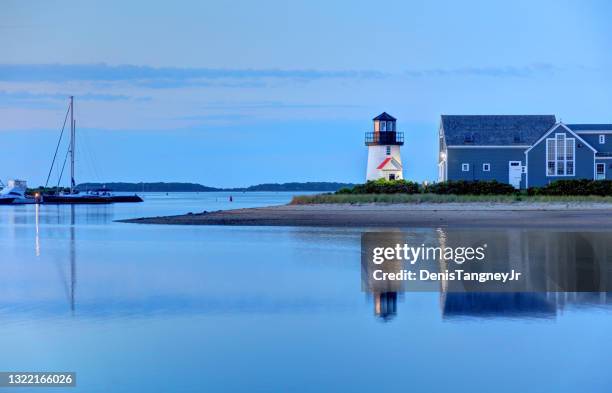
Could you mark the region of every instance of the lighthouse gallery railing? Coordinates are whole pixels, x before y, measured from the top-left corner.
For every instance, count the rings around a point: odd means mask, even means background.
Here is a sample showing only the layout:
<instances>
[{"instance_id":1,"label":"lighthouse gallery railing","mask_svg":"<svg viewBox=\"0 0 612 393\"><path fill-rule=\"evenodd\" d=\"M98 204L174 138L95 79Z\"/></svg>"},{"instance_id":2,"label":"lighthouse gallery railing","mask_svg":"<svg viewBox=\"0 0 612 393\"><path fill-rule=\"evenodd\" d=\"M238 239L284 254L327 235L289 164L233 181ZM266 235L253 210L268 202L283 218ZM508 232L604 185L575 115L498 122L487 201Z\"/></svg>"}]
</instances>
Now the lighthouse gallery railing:
<instances>
[{"instance_id":1,"label":"lighthouse gallery railing","mask_svg":"<svg viewBox=\"0 0 612 393\"><path fill-rule=\"evenodd\" d=\"M374 144L387 145L403 145L404 141L404 132L388 131L384 131L380 132L365 132L365 143L368 145Z\"/></svg>"}]
</instances>

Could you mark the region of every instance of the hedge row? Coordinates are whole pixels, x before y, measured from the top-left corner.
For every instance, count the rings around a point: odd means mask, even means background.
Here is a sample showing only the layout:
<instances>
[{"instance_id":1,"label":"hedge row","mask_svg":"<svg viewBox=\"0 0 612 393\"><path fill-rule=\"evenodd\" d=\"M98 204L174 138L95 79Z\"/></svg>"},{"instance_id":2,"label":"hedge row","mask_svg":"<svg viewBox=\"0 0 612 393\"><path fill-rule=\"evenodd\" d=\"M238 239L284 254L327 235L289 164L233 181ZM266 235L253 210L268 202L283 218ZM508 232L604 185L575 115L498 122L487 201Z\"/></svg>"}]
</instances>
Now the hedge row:
<instances>
[{"instance_id":1,"label":"hedge row","mask_svg":"<svg viewBox=\"0 0 612 393\"><path fill-rule=\"evenodd\" d=\"M422 185L414 182L403 180L390 180L381 179L349 188L340 189L336 194L409 194L428 193L446 195L509 195L521 193L509 184L494 181L451 181ZM612 180L559 180L543 187L532 187L527 190L527 195L558 196L586 196L590 195L603 196L612 196Z\"/></svg>"},{"instance_id":2,"label":"hedge row","mask_svg":"<svg viewBox=\"0 0 612 393\"><path fill-rule=\"evenodd\" d=\"M516 193L517 191L514 187L508 184L495 181L449 181L445 182L435 183L424 187L424 192L438 194L442 194L446 195L450 194L459 195L510 195Z\"/></svg>"},{"instance_id":3,"label":"hedge row","mask_svg":"<svg viewBox=\"0 0 612 393\"><path fill-rule=\"evenodd\" d=\"M612 180L585 180L560 180L553 182L546 186L529 188L527 192L530 195L568 196L586 196L590 195L603 196L612 196Z\"/></svg>"},{"instance_id":4,"label":"hedge row","mask_svg":"<svg viewBox=\"0 0 612 393\"><path fill-rule=\"evenodd\" d=\"M415 194L420 193L420 186L418 183L404 180L393 180L379 179L375 181L369 181L364 184L357 185L352 188L344 188L337 191L336 194Z\"/></svg>"},{"instance_id":5,"label":"hedge row","mask_svg":"<svg viewBox=\"0 0 612 393\"><path fill-rule=\"evenodd\" d=\"M336 194L410 194L426 193L443 194L468 195L509 195L517 192L512 186L494 181L451 181L422 186L414 182L403 180L392 180L380 179L375 181L369 181L364 184L358 185L352 188L344 188L336 192Z\"/></svg>"}]
</instances>

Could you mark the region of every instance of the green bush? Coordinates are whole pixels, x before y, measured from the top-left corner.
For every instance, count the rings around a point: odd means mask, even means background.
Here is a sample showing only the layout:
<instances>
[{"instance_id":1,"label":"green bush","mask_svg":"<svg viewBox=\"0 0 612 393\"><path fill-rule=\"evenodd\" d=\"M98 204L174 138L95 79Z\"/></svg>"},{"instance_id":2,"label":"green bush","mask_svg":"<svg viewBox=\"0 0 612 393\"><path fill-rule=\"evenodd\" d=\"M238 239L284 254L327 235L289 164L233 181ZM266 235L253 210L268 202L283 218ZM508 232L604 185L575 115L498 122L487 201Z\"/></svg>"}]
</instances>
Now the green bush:
<instances>
[{"instance_id":1,"label":"green bush","mask_svg":"<svg viewBox=\"0 0 612 393\"><path fill-rule=\"evenodd\" d=\"M557 180L543 187L533 187L528 189L528 195L564 196L585 196L589 195L602 196L612 196L612 181L608 180L593 180L582 179L578 180Z\"/></svg>"},{"instance_id":2,"label":"green bush","mask_svg":"<svg viewBox=\"0 0 612 393\"><path fill-rule=\"evenodd\" d=\"M424 191L430 193L438 194L471 195L509 195L519 192L513 186L493 180L494 181L449 181L436 183L426 186Z\"/></svg>"},{"instance_id":3,"label":"green bush","mask_svg":"<svg viewBox=\"0 0 612 393\"><path fill-rule=\"evenodd\" d=\"M357 185L351 189L345 188L337 191L336 194L416 194L420 192L419 184L414 182L403 180L393 180L380 179L373 181L369 181L364 184Z\"/></svg>"},{"instance_id":4,"label":"green bush","mask_svg":"<svg viewBox=\"0 0 612 393\"><path fill-rule=\"evenodd\" d=\"M349 188L341 188L334 193L337 194L351 194L353 193L353 189Z\"/></svg>"}]
</instances>

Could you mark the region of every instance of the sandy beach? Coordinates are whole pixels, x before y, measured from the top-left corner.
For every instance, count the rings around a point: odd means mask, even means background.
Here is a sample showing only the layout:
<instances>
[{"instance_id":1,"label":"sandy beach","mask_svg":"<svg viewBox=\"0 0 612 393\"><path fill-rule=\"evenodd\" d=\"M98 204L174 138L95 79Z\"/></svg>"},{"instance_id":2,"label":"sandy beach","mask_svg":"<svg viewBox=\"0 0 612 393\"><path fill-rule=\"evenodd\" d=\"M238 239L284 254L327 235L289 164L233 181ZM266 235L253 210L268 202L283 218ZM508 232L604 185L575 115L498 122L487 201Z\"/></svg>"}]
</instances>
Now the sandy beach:
<instances>
[{"instance_id":1,"label":"sandy beach","mask_svg":"<svg viewBox=\"0 0 612 393\"><path fill-rule=\"evenodd\" d=\"M231 225L254 226L306 226L329 227L441 227L542 228L583 229L600 230L612 228L612 205L603 203L458 203L436 204L373 204L351 205L345 204L288 205L185 214L176 216L146 217L118 221L126 223L179 225Z\"/></svg>"}]
</instances>

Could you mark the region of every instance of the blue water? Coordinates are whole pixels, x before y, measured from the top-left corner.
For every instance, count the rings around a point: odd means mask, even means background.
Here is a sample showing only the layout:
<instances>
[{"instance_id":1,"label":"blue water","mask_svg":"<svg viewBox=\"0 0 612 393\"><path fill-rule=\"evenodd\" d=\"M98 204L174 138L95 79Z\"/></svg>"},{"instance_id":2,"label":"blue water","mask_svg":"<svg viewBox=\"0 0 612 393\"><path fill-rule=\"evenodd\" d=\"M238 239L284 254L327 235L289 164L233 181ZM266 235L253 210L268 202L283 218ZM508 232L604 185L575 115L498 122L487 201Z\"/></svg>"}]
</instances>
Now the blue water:
<instances>
[{"instance_id":1,"label":"blue water","mask_svg":"<svg viewBox=\"0 0 612 393\"><path fill-rule=\"evenodd\" d=\"M233 193L234 202L229 202L229 193L148 194L142 204L99 206L24 206L0 208L0 349L0 371L76 371L77 388L19 388L18 392L228 392L413 391L428 392L612 392L611 358L612 300L609 295L564 295L563 299L546 299L547 309L544 314L535 309L512 315L501 309L479 314L479 305L455 299L462 307L451 316L447 314L449 300L437 293L399 293L389 314L376 309L377 297L361 291L360 244L363 229L196 226L157 226L115 223L114 219L287 203L290 193Z\"/></svg>"}]
</instances>

